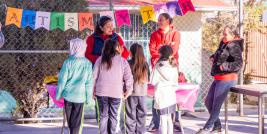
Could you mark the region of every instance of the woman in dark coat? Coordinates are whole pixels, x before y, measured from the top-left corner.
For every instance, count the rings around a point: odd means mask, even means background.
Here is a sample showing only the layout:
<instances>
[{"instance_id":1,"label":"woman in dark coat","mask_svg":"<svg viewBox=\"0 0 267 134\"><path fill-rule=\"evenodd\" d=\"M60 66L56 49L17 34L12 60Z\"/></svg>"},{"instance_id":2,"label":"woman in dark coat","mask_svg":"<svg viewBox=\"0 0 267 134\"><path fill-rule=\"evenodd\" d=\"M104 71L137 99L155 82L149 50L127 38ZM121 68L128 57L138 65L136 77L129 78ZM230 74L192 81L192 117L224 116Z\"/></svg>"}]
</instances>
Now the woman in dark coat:
<instances>
[{"instance_id":1,"label":"woman in dark coat","mask_svg":"<svg viewBox=\"0 0 267 134\"><path fill-rule=\"evenodd\" d=\"M210 115L210 116L204 127L197 132L197 134L203 134L218 133L222 132L222 127L221 122L219 118L220 110L223 103L228 94L229 90L232 86L236 85L238 78L238 74L242 67L243 63L242 55L243 47L243 40L238 37L236 33L236 28L232 26L228 26L224 28L222 41L221 41L217 50L210 58L212 64L211 75L215 78L209 90L205 103L206 106Z\"/></svg>"}]
</instances>

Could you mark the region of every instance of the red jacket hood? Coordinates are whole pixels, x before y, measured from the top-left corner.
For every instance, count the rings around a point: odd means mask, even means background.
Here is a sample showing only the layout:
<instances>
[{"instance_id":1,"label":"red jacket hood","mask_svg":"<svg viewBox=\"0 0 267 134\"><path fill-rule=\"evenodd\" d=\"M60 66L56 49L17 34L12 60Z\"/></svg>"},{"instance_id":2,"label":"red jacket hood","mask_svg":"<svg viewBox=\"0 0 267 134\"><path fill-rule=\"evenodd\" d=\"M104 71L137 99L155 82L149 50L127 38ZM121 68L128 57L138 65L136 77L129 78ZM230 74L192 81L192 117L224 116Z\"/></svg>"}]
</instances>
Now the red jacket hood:
<instances>
[{"instance_id":1,"label":"red jacket hood","mask_svg":"<svg viewBox=\"0 0 267 134\"><path fill-rule=\"evenodd\" d=\"M171 33L176 32L176 28L175 30L174 26L170 26L170 28L169 32L165 33L164 32L163 30L159 28L156 32L155 30L156 33L163 34L167 34Z\"/></svg>"}]
</instances>

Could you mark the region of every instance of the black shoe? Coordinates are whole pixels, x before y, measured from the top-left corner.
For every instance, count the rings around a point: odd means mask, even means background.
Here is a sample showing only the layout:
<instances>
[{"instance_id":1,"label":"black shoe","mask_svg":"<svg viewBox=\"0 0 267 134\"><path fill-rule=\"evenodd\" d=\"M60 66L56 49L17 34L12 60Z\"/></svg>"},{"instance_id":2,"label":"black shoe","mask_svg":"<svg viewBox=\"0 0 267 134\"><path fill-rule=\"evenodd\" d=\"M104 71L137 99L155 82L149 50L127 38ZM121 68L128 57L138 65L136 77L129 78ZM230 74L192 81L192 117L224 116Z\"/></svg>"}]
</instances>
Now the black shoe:
<instances>
[{"instance_id":1,"label":"black shoe","mask_svg":"<svg viewBox=\"0 0 267 134\"><path fill-rule=\"evenodd\" d=\"M153 127L148 127L147 130L149 132L156 132L158 129L159 128Z\"/></svg>"},{"instance_id":2,"label":"black shoe","mask_svg":"<svg viewBox=\"0 0 267 134\"><path fill-rule=\"evenodd\" d=\"M174 127L174 132L182 132L181 129L181 127L179 121L175 122L174 121L173 129Z\"/></svg>"},{"instance_id":3,"label":"black shoe","mask_svg":"<svg viewBox=\"0 0 267 134\"><path fill-rule=\"evenodd\" d=\"M223 132L222 128L214 128L211 132L211 134L222 134Z\"/></svg>"},{"instance_id":4,"label":"black shoe","mask_svg":"<svg viewBox=\"0 0 267 134\"><path fill-rule=\"evenodd\" d=\"M174 132L182 132L180 126L174 126Z\"/></svg>"}]
</instances>

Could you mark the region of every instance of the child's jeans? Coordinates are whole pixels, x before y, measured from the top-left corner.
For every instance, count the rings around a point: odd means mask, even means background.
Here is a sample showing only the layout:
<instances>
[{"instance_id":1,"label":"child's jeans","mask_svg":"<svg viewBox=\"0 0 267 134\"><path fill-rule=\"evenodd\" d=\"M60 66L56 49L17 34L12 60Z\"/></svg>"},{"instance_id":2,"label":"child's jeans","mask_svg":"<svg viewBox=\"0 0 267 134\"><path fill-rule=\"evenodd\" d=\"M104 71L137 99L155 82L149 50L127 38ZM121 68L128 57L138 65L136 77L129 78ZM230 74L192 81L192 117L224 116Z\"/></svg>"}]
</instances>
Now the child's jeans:
<instances>
[{"instance_id":1,"label":"child's jeans","mask_svg":"<svg viewBox=\"0 0 267 134\"><path fill-rule=\"evenodd\" d=\"M100 122L99 128L100 134L116 134L118 130L116 130L118 124L119 116L120 115L118 111L120 110L121 104L121 99L119 98L114 98L101 96L97 96L97 100L99 108L99 113L100 119L99 124Z\"/></svg>"},{"instance_id":2,"label":"child's jeans","mask_svg":"<svg viewBox=\"0 0 267 134\"><path fill-rule=\"evenodd\" d=\"M144 96L130 96L126 101L126 134L144 134L146 131L145 125L146 117L146 97Z\"/></svg>"}]
</instances>

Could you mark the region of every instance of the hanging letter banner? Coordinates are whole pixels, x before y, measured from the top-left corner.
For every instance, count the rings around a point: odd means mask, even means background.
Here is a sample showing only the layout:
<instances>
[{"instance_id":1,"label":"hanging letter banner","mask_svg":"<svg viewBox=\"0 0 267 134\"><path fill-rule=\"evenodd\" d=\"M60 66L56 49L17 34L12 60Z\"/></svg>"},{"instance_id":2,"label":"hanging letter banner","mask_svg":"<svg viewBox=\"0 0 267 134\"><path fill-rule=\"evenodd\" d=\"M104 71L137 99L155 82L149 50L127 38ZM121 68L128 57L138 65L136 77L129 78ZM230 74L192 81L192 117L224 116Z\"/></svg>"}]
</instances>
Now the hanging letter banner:
<instances>
[{"instance_id":1,"label":"hanging letter banner","mask_svg":"<svg viewBox=\"0 0 267 134\"><path fill-rule=\"evenodd\" d=\"M128 9L119 10L113 11L103 11L96 13L84 12L80 13L50 12L38 11L18 9L18 8L7 7L5 25L15 24L19 28L24 28L28 26L34 29L37 29L42 27L48 30L60 29L64 31L71 29L79 31L86 29L94 30L94 22L98 21L94 19L94 14L100 14L100 17L104 16L108 16L112 19L114 28L124 26L122 25L131 26L131 17ZM172 17L178 15L183 16L189 11L195 12L195 8L191 0L179 0L175 1L164 1L168 3L156 4L154 6L150 5L140 7L140 11L144 25L145 24L150 21L157 21L158 16L162 13L168 13ZM266 12L263 16L263 20L266 20Z\"/></svg>"},{"instance_id":2,"label":"hanging letter banner","mask_svg":"<svg viewBox=\"0 0 267 134\"><path fill-rule=\"evenodd\" d=\"M16 26L20 28L21 27L22 13L23 10L22 9L12 8L8 7L7 10L6 21L5 25L15 24Z\"/></svg>"},{"instance_id":3,"label":"hanging letter banner","mask_svg":"<svg viewBox=\"0 0 267 134\"><path fill-rule=\"evenodd\" d=\"M192 0L178 0L178 3L183 14L184 16L188 11L192 11L195 12L195 9L191 1Z\"/></svg>"},{"instance_id":4,"label":"hanging letter banner","mask_svg":"<svg viewBox=\"0 0 267 134\"><path fill-rule=\"evenodd\" d=\"M116 25L115 18L114 16L114 12L112 11L104 11L100 12L100 17L103 16L108 16L112 18L113 20L113 25L115 29Z\"/></svg>"},{"instance_id":5,"label":"hanging letter banner","mask_svg":"<svg viewBox=\"0 0 267 134\"><path fill-rule=\"evenodd\" d=\"M50 14L52 13L48 12L45 12L37 11L36 16L36 20L35 29L41 28L42 27L48 30L49 30L50 26Z\"/></svg>"},{"instance_id":6,"label":"hanging letter banner","mask_svg":"<svg viewBox=\"0 0 267 134\"><path fill-rule=\"evenodd\" d=\"M145 24L149 21L151 20L152 21L156 21L155 14L153 6L143 6L145 7L141 7L140 10L143 21L144 25Z\"/></svg>"},{"instance_id":7,"label":"hanging letter banner","mask_svg":"<svg viewBox=\"0 0 267 134\"><path fill-rule=\"evenodd\" d=\"M115 15L117 23L117 26L120 27L125 24L126 25L131 26L131 22L130 17L128 10L117 10L116 12L115 10Z\"/></svg>"},{"instance_id":8,"label":"hanging letter banner","mask_svg":"<svg viewBox=\"0 0 267 134\"><path fill-rule=\"evenodd\" d=\"M78 27L78 14L76 13L65 13L65 31L69 29L73 29L78 31L79 30Z\"/></svg>"},{"instance_id":9,"label":"hanging letter banner","mask_svg":"<svg viewBox=\"0 0 267 134\"><path fill-rule=\"evenodd\" d=\"M24 28L28 26L30 26L33 30L35 27L36 13L35 11L29 10L23 10L22 18L21 27Z\"/></svg>"},{"instance_id":10,"label":"hanging letter banner","mask_svg":"<svg viewBox=\"0 0 267 134\"><path fill-rule=\"evenodd\" d=\"M81 31L86 28L91 29L89 30L94 30L94 29L93 14L91 13L79 13L79 31Z\"/></svg>"},{"instance_id":11,"label":"hanging letter banner","mask_svg":"<svg viewBox=\"0 0 267 134\"><path fill-rule=\"evenodd\" d=\"M65 24L64 13L62 13L52 12L51 15L51 17L50 30L54 30L54 29L58 28L64 31L65 29Z\"/></svg>"}]
</instances>

